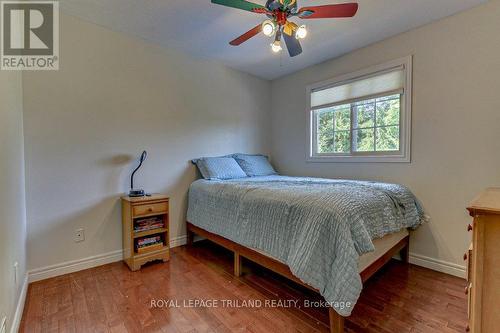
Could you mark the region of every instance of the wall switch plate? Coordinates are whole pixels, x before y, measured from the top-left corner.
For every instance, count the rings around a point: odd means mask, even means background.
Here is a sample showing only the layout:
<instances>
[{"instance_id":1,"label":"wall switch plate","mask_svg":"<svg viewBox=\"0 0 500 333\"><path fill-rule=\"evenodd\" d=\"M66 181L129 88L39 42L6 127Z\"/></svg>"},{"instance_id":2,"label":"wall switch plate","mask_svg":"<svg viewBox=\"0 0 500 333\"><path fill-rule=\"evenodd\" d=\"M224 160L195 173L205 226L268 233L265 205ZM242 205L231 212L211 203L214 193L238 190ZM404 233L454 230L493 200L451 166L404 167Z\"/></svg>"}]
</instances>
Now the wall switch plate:
<instances>
[{"instance_id":1,"label":"wall switch plate","mask_svg":"<svg viewBox=\"0 0 500 333\"><path fill-rule=\"evenodd\" d=\"M7 318L4 316L0 321L0 333L6 333L6 324Z\"/></svg>"},{"instance_id":2,"label":"wall switch plate","mask_svg":"<svg viewBox=\"0 0 500 333\"><path fill-rule=\"evenodd\" d=\"M74 241L77 242L83 242L85 239L85 235L83 227L75 230Z\"/></svg>"}]
</instances>

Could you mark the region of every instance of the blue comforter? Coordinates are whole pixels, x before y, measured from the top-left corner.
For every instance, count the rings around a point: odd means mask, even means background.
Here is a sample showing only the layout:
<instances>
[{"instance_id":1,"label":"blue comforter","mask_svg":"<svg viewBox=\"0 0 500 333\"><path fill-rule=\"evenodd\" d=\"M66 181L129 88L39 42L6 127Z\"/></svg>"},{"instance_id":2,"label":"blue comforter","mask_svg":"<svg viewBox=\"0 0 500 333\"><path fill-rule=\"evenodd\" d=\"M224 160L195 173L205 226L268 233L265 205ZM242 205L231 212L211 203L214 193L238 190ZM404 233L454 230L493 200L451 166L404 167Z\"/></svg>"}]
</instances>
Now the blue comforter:
<instances>
[{"instance_id":1,"label":"blue comforter","mask_svg":"<svg viewBox=\"0 0 500 333\"><path fill-rule=\"evenodd\" d=\"M287 264L295 276L318 290L328 303L341 315L349 316L361 292L362 284L358 269L358 259L360 255L375 250L372 240L399 231L404 228L415 228L423 222L424 214L413 194L405 187L401 185L374 182L276 176L266 176L220 181L197 180L190 187L187 220L194 225L248 247L257 248Z\"/></svg>"}]
</instances>

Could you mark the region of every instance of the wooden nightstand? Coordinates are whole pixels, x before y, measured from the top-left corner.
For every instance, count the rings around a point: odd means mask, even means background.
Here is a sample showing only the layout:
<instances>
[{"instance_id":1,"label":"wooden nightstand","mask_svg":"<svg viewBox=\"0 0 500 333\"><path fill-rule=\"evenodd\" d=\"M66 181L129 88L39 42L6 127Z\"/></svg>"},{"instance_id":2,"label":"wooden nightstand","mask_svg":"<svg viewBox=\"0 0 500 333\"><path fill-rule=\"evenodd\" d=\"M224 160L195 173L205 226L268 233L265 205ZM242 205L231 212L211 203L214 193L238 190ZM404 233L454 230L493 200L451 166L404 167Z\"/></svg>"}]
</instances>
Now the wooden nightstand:
<instances>
[{"instance_id":1,"label":"wooden nightstand","mask_svg":"<svg viewBox=\"0 0 500 333\"><path fill-rule=\"evenodd\" d=\"M123 252L124 260L132 271L139 270L143 264L155 260L161 260L165 262L169 260L169 198L165 195L155 194L151 196L139 197L132 197L124 196L122 199Z\"/></svg>"}]
</instances>

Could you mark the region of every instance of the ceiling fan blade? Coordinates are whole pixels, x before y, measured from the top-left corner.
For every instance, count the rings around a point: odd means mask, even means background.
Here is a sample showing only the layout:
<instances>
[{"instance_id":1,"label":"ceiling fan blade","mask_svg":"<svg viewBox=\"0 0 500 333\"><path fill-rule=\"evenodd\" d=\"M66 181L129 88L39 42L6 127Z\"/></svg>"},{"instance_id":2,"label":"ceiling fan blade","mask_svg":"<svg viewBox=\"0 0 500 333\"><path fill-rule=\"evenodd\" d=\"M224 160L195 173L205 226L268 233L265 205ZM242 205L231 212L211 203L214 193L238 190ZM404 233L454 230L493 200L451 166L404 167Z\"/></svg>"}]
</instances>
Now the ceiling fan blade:
<instances>
[{"instance_id":1,"label":"ceiling fan blade","mask_svg":"<svg viewBox=\"0 0 500 333\"><path fill-rule=\"evenodd\" d=\"M356 13L359 7L357 3L347 3L343 4L338 4L317 6L305 7L301 8L296 15L303 19L333 18L349 17L353 17Z\"/></svg>"},{"instance_id":2,"label":"ceiling fan blade","mask_svg":"<svg viewBox=\"0 0 500 333\"><path fill-rule=\"evenodd\" d=\"M281 7L281 3L277 0L268 0L266 4L266 7L271 11L275 10Z\"/></svg>"},{"instance_id":3,"label":"ceiling fan blade","mask_svg":"<svg viewBox=\"0 0 500 333\"><path fill-rule=\"evenodd\" d=\"M292 6L296 3L296 0L280 0L278 1L282 4L283 8L288 8Z\"/></svg>"},{"instance_id":4,"label":"ceiling fan blade","mask_svg":"<svg viewBox=\"0 0 500 333\"><path fill-rule=\"evenodd\" d=\"M229 44L233 46L237 46L241 44L251 38L258 34L262 29L262 25L260 24L248 31L242 35L231 41Z\"/></svg>"},{"instance_id":5,"label":"ceiling fan blade","mask_svg":"<svg viewBox=\"0 0 500 333\"><path fill-rule=\"evenodd\" d=\"M298 28L297 24L293 23L294 22L287 21L287 22L283 27L283 33L289 35L289 36L293 36L295 32Z\"/></svg>"},{"instance_id":6,"label":"ceiling fan blade","mask_svg":"<svg viewBox=\"0 0 500 333\"><path fill-rule=\"evenodd\" d=\"M300 43L298 39L297 40L294 36L290 36L286 34L282 34L285 41L290 57L294 57L302 53L302 48Z\"/></svg>"},{"instance_id":7,"label":"ceiling fan blade","mask_svg":"<svg viewBox=\"0 0 500 333\"><path fill-rule=\"evenodd\" d=\"M221 5L234 8L240 9L248 11L252 11L255 9L266 9L264 6L246 1L244 0L211 0L212 3Z\"/></svg>"}]
</instances>

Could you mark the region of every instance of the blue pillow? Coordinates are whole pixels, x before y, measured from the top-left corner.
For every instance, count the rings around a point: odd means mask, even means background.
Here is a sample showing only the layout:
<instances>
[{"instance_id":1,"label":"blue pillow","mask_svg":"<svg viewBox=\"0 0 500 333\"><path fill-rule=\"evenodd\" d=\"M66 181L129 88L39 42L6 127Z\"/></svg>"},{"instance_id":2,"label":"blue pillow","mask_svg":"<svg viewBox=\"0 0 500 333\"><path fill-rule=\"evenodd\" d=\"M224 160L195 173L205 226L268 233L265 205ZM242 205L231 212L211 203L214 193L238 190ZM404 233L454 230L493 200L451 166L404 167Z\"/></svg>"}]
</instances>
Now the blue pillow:
<instances>
[{"instance_id":1,"label":"blue pillow","mask_svg":"<svg viewBox=\"0 0 500 333\"><path fill-rule=\"evenodd\" d=\"M267 156L261 155L233 154L234 158L246 174L246 175L250 177L257 176L262 176L273 175L277 174L277 173L272 166L268 160Z\"/></svg>"},{"instance_id":2,"label":"blue pillow","mask_svg":"<svg viewBox=\"0 0 500 333\"><path fill-rule=\"evenodd\" d=\"M218 156L206 157L202 157L194 159L191 160L192 164L197 165L198 161L205 159L212 158L234 158L234 154L227 154L229 155Z\"/></svg>"},{"instance_id":3,"label":"blue pillow","mask_svg":"<svg viewBox=\"0 0 500 333\"><path fill-rule=\"evenodd\" d=\"M205 179L211 180L218 179L222 180L247 177L246 173L242 169L235 159L231 157L207 157L194 160L193 161L197 166L200 172Z\"/></svg>"}]
</instances>

